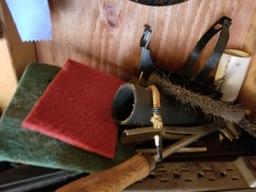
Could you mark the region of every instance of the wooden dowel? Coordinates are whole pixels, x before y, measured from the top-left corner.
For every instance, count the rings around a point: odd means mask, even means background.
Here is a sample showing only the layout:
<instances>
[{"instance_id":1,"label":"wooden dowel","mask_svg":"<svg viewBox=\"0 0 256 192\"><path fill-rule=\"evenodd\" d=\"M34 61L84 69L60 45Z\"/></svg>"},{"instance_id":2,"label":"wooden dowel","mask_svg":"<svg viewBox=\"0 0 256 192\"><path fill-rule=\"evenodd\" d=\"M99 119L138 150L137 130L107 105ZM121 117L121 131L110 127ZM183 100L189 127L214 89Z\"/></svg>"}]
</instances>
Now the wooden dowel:
<instances>
[{"instance_id":1,"label":"wooden dowel","mask_svg":"<svg viewBox=\"0 0 256 192\"><path fill-rule=\"evenodd\" d=\"M133 183L140 180L144 178L149 174L150 170L154 168L154 163L153 159L142 154L138 154L121 164L111 169L100 172L94 173L89 176L85 177L70 183L57 190L57 192L104 192L117 192L121 191Z\"/></svg>"}]
</instances>

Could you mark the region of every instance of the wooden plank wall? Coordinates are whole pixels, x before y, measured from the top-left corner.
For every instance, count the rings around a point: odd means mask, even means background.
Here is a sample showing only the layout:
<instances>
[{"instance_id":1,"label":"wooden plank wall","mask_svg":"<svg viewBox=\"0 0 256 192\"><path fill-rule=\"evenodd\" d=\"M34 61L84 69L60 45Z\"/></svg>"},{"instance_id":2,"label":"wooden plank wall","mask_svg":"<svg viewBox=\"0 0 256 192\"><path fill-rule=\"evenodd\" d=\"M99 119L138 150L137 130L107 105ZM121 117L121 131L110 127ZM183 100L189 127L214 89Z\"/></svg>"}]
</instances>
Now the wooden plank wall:
<instances>
[{"instance_id":1,"label":"wooden plank wall","mask_svg":"<svg viewBox=\"0 0 256 192\"><path fill-rule=\"evenodd\" d=\"M8 42L5 36L5 25L6 27L4 20L3 8L0 3L0 18L1 26L0 49L0 111L1 113L2 109L6 107L6 106L9 102L14 92L17 85L17 79L15 70L12 63L11 55L9 49Z\"/></svg>"},{"instance_id":2,"label":"wooden plank wall","mask_svg":"<svg viewBox=\"0 0 256 192\"><path fill-rule=\"evenodd\" d=\"M251 53L254 53L253 57L252 62L248 71L243 87L241 91L240 98L240 102L242 103L254 112L255 120L256 118L256 54L255 56L256 50L256 13L255 11L254 15L249 32L248 32L247 36L244 49Z\"/></svg>"},{"instance_id":3,"label":"wooden plank wall","mask_svg":"<svg viewBox=\"0 0 256 192\"><path fill-rule=\"evenodd\" d=\"M12 64L11 56L8 50L8 44L6 39L2 38L0 40L0 111L6 107L10 100L16 88L17 84L17 79L15 71Z\"/></svg>"},{"instance_id":4,"label":"wooden plank wall","mask_svg":"<svg viewBox=\"0 0 256 192\"><path fill-rule=\"evenodd\" d=\"M178 5L166 7L152 7L140 5L126 0L86 0L82 1L78 0L60 0L56 1L52 0L50 2L52 12L53 28L53 42L41 42L36 45L39 60L45 62L60 66L63 65L66 59L71 58L87 64L93 67L118 76L123 79L128 80L132 75L137 73L139 56L140 52L139 43L145 24L151 25L153 32L152 41L150 45L154 59L159 66L168 69L175 69L180 68L183 64L185 59L203 33L218 19L224 15L231 17L234 20L231 28L231 36L228 47L244 49L250 40L255 42L255 37L248 37L248 33L252 28L253 15L256 9L256 0L192 0ZM212 47L213 43L212 41L203 55L207 55Z\"/></svg>"},{"instance_id":5,"label":"wooden plank wall","mask_svg":"<svg viewBox=\"0 0 256 192\"><path fill-rule=\"evenodd\" d=\"M4 109L9 103L16 89L17 85L17 81L23 72L27 64L32 61L36 61L35 48L34 43L25 43L21 42L16 29L6 5L5 5L4 1L0 1L0 18L2 25L1 24L2 31L2 35L0 39L0 111Z\"/></svg>"}]
</instances>

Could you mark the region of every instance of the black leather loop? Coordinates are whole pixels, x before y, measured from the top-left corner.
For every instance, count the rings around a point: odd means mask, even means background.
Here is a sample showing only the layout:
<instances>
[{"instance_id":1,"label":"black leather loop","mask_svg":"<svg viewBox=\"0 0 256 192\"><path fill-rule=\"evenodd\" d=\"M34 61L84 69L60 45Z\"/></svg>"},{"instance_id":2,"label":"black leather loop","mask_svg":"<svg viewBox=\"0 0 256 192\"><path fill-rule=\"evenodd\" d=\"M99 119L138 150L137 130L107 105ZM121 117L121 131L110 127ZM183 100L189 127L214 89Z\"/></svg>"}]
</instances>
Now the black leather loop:
<instances>
[{"instance_id":1,"label":"black leather loop","mask_svg":"<svg viewBox=\"0 0 256 192\"><path fill-rule=\"evenodd\" d=\"M186 61L184 67L182 71L182 76L186 79L193 79L197 81L205 80L208 76L212 69L215 68L218 63L220 58L224 51L228 42L229 36L229 28L231 24L231 19L225 16L224 16L218 20L214 25L212 25L210 29L203 35L194 48ZM196 76L194 73L195 66L202 52L202 51L207 44L219 31L221 31L219 36L215 47L204 67Z\"/></svg>"}]
</instances>

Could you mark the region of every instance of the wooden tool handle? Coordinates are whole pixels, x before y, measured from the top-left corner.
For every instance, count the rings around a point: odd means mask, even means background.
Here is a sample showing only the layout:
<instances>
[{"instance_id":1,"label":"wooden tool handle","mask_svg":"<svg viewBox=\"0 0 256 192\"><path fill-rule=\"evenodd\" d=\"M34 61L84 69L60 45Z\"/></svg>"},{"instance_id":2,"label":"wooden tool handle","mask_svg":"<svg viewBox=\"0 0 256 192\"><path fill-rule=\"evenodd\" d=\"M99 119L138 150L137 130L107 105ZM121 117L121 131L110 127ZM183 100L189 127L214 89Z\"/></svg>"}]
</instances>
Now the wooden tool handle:
<instances>
[{"instance_id":1,"label":"wooden tool handle","mask_svg":"<svg viewBox=\"0 0 256 192\"><path fill-rule=\"evenodd\" d=\"M134 156L130 159L119 165L108 170L102 171L103 172L94 173L90 175L77 180L66 185L57 190L57 192L92 192L90 191L97 192L101 191L116 192L121 191L130 185L142 179L148 175L151 169L154 165L153 161L149 158L141 154L139 154Z\"/></svg>"}]
</instances>

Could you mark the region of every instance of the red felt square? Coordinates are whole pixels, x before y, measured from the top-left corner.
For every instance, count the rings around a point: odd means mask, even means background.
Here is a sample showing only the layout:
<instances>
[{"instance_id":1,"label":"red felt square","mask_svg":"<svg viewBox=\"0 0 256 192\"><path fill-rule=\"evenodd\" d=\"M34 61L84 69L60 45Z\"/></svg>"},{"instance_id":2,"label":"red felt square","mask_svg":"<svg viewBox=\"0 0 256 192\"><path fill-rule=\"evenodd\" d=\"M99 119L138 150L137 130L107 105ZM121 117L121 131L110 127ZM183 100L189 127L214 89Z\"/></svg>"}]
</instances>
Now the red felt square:
<instances>
[{"instance_id":1,"label":"red felt square","mask_svg":"<svg viewBox=\"0 0 256 192\"><path fill-rule=\"evenodd\" d=\"M71 60L68 60L61 70L49 85L44 93L33 108L29 114L25 119L22 126L27 129L33 130L75 146L98 154L109 158L113 158L115 154L115 149L117 141L117 127L112 118L112 102L115 92L123 82L117 78L113 76L105 74L99 71Z\"/></svg>"}]
</instances>

